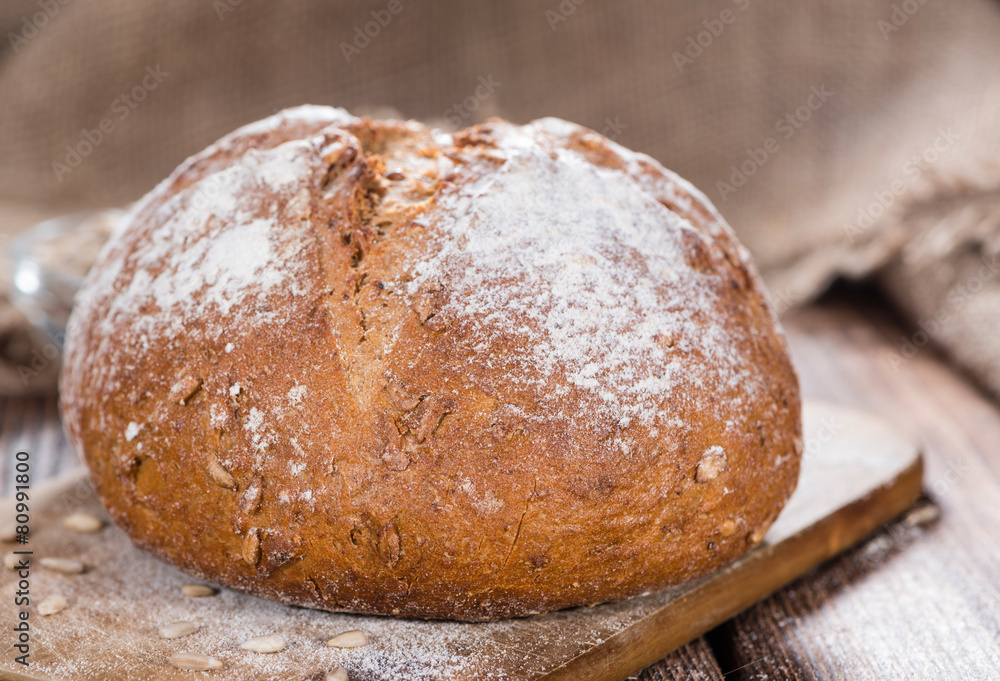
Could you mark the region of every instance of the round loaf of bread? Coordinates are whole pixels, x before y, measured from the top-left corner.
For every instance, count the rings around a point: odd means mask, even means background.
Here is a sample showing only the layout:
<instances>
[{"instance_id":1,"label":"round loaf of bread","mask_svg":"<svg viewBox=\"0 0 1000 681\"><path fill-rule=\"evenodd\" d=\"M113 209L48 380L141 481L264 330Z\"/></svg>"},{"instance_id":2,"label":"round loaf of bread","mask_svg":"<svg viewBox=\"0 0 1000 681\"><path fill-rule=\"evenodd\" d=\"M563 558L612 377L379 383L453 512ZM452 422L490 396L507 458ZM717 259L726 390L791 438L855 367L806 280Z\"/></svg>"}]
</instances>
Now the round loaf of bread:
<instances>
[{"instance_id":1,"label":"round loaf of bread","mask_svg":"<svg viewBox=\"0 0 1000 681\"><path fill-rule=\"evenodd\" d=\"M496 120L449 135L411 122L362 120L335 108L301 106L240 129L190 159L136 205L89 275L70 322L61 394L64 423L114 521L141 547L195 576L282 602L329 610L429 618L492 620L629 597L678 584L728 564L759 542L795 487L801 454L800 399L786 344L746 251L704 196L656 162L581 127L552 118L519 126Z\"/></svg>"}]
</instances>

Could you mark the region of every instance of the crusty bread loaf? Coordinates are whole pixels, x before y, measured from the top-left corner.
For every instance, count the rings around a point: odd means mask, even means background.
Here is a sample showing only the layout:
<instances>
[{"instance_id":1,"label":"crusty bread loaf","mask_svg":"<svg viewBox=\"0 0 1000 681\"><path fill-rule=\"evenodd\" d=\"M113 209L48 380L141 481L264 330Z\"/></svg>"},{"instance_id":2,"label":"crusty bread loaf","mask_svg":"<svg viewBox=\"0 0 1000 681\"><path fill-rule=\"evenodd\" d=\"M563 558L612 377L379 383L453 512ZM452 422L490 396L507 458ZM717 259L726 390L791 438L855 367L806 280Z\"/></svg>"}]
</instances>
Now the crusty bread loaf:
<instances>
[{"instance_id":1,"label":"crusty bread loaf","mask_svg":"<svg viewBox=\"0 0 1000 681\"><path fill-rule=\"evenodd\" d=\"M547 118L522 127L496 120L448 136L413 123L358 119L330 107L300 107L238 130L189 160L140 202L90 274L71 320L62 387L63 419L110 514L139 546L201 578L285 602L324 609L418 617L488 620L623 598L673 585L724 566L758 543L795 487L801 451L799 392L785 343L747 254L705 197L657 163L573 124Z\"/></svg>"}]
</instances>

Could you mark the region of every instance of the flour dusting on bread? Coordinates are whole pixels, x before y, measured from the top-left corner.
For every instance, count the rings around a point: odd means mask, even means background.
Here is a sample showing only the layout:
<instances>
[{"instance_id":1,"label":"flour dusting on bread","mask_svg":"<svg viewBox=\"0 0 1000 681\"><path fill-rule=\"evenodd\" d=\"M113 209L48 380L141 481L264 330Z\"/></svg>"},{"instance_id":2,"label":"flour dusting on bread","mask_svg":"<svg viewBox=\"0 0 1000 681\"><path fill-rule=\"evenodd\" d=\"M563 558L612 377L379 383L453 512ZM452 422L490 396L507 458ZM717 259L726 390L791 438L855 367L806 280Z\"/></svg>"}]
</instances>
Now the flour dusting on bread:
<instances>
[{"instance_id":1,"label":"flour dusting on bread","mask_svg":"<svg viewBox=\"0 0 1000 681\"><path fill-rule=\"evenodd\" d=\"M628 597L680 583L729 563L758 542L794 488L801 454L798 387L783 338L747 254L706 198L656 162L576 125L548 118L522 127L495 120L448 135L413 122L373 121L325 107L303 107L243 127L190 159L137 204L88 277L70 322L61 392L63 420L112 518L141 547L199 577L288 603L332 610L413 617L491 620Z\"/></svg>"},{"instance_id":2,"label":"flour dusting on bread","mask_svg":"<svg viewBox=\"0 0 1000 681\"><path fill-rule=\"evenodd\" d=\"M428 258L415 266L416 276L404 286L407 294L414 297L428 281L445 282L450 301L438 314L451 315L474 329L472 343L481 343L480 361L492 363L492 347L522 340L521 375L537 381L543 393L553 374L560 374L551 393L554 399L565 396L564 381L587 390L594 398L589 406L627 424L634 418L651 423L683 374L696 381L741 384L746 392L758 389L732 354L733 341L726 326L700 323L691 311L714 308L716 293L685 259L684 237L708 240L691 223L655 199L623 171L595 166L578 152L561 146L551 132L564 130L568 124L546 120L522 127L497 125L496 147L483 154L490 168L474 181L443 192L440 202L422 219L442 233ZM468 163L485 163L472 151ZM702 356L697 364L691 363L693 349ZM669 346L659 340L668 334Z\"/></svg>"},{"instance_id":3,"label":"flour dusting on bread","mask_svg":"<svg viewBox=\"0 0 1000 681\"><path fill-rule=\"evenodd\" d=\"M299 254L310 237L310 228L282 217L283 204L318 171L320 163L307 153L308 144L293 140L270 150L252 150L223 171L209 175L156 207L158 225L153 231L125 230L111 247L118 257L98 270L98 276L112 277L126 269L132 274L128 287L116 294L104 323L108 329L128 317L136 327L151 332L164 324L181 333L189 326L185 322L212 314L221 315L222 323L205 327L205 333L216 336L241 325L230 314L236 306L246 311L245 301L252 300L257 308L252 321L256 323L288 322L279 309L268 309L267 300L272 293L303 293ZM139 223L151 207L141 204L131 219ZM100 281L86 290L104 292ZM135 249L135 241L142 240L142 249Z\"/></svg>"}]
</instances>

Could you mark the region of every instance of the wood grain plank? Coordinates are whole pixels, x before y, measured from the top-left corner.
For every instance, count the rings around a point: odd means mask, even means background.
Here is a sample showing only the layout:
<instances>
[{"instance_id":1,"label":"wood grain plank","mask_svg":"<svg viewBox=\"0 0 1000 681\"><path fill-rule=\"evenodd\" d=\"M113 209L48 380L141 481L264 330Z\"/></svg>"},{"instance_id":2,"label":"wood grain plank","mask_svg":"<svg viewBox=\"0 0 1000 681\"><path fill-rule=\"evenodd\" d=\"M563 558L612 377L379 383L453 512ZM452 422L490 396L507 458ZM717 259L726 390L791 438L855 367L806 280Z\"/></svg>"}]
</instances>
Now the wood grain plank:
<instances>
[{"instance_id":1,"label":"wood grain plank","mask_svg":"<svg viewBox=\"0 0 1000 681\"><path fill-rule=\"evenodd\" d=\"M31 469L34 481L39 483L74 467L79 463L63 432L58 416L56 399L52 397L32 397L28 398L0 398L0 462L0 494L7 497L13 489L12 473L15 452L27 449L31 456Z\"/></svg>"},{"instance_id":2,"label":"wood grain plank","mask_svg":"<svg viewBox=\"0 0 1000 681\"><path fill-rule=\"evenodd\" d=\"M636 676L629 677L630 681L699 681L723 681L723 676L713 652L706 639L702 637L682 647L662 660L649 667Z\"/></svg>"},{"instance_id":3,"label":"wood grain plank","mask_svg":"<svg viewBox=\"0 0 1000 681\"><path fill-rule=\"evenodd\" d=\"M899 351L906 331L881 309L836 301L795 313L785 323L806 396L832 399L877 413L917 435L925 445L926 489L933 505L912 514L909 522L891 524L861 546L828 563L731 621L711 637L727 680L803 679L1000 679L1000 439L1000 409L928 347L907 360ZM941 520L932 523L934 509L939 509Z\"/></svg>"}]
</instances>

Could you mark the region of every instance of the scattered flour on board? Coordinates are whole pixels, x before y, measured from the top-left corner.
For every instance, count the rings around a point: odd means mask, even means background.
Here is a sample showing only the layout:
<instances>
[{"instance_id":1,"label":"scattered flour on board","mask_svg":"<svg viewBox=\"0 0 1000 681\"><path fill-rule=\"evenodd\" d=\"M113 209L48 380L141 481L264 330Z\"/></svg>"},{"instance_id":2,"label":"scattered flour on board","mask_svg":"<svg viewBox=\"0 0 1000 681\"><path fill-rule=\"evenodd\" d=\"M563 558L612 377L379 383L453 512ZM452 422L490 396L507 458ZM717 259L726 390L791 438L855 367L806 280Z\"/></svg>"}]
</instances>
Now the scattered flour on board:
<instances>
[{"instance_id":1,"label":"scattered flour on board","mask_svg":"<svg viewBox=\"0 0 1000 681\"><path fill-rule=\"evenodd\" d=\"M53 503L40 518L36 549L47 555L71 555L93 568L71 580L50 571L39 572L31 585L41 593L64 592L71 605L39 629L39 653L32 658L33 670L52 678L94 681L107 678L109 668L121 678L184 678L184 673L171 670L166 659L184 650L209 655L222 661L225 668L209 676L236 681L255 679L304 679L342 665L349 671L351 681L482 679L498 681L538 677L565 659L599 643L660 606L663 596L557 613L544 618L527 618L480 624L358 616L291 607L226 589L209 598L189 598L181 595L180 586L196 580L133 546L121 530L110 525L97 535L80 535L58 522L60 507ZM288 648L274 655L260 655L238 648L248 638L279 632L287 638ZM161 640L156 631L167 622L194 620L204 625L195 633L176 640ZM324 645L330 637L351 629L363 629L370 643L361 648L339 649ZM82 509L104 516L95 498L89 497Z\"/></svg>"}]
</instances>

